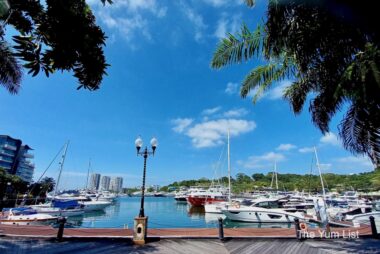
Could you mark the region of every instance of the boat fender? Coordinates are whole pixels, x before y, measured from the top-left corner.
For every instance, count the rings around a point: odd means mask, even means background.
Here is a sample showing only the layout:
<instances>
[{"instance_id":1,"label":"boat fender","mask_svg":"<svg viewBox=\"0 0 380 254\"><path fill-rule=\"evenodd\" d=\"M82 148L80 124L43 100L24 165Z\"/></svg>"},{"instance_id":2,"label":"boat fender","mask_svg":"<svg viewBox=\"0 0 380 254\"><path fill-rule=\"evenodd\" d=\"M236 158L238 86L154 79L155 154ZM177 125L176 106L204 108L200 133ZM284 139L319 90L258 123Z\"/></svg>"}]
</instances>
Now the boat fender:
<instances>
[{"instance_id":1,"label":"boat fender","mask_svg":"<svg viewBox=\"0 0 380 254\"><path fill-rule=\"evenodd\" d=\"M307 229L307 224L305 223L300 223L300 229L304 231L308 230Z\"/></svg>"}]
</instances>

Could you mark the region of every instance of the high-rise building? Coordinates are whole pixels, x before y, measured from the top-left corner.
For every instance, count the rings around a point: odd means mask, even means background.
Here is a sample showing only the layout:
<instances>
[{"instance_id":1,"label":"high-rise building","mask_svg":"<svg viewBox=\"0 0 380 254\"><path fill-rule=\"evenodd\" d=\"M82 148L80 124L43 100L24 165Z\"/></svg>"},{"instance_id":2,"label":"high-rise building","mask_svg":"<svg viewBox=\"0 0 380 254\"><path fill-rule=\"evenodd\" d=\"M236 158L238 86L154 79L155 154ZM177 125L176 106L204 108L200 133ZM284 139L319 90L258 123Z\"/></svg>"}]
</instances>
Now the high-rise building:
<instances>
[{"instance_id":1,"label":"high-rise building","mask_svg":"<svg viewBox=\"0 0 380 254\"><path fill-rule=\"evenodd\" d=\"M7 173L19 176L23 180L27 182L31 182L32 180L35 166L31 160L35 156L28 151L34 150L27 145L23 145L21 140L15 139L9 136L5 135L0 135L0 168L5 169Z\"/></svg>"},{"instance_id":2,"label":"high-rise building","mask_svg":"<svg viewBox=\"0 0 380 254\"><path fill-rule=\"evenodd\" d=\"M110 188L110 182L111 178L108 176L103 176L101 177L100 186L100 190L103 190L108 191Z\"/></svg>"},{"instance_id":3,"label":"high-rise building","mask_svg":"<svg viewBox=\"0 0 380 254\"><path fill-rule=\"evenodd\" d=\"M110 185L110 190L116 192L120 192L122 191L123 179L122 177L115 177L113 178L112 179Z\"/></svg>"},{"instance_id":4,"label":"high-rise building","mask_svg":"<svg viewBox=\"0 0 380 254\"><path fill-rule=\"evenodd\" d=\"M90 190L98 190L99 186L100 180L101 175L97 173L93 173L91 176L90 181Z\"/></svg>"}]
</instances>

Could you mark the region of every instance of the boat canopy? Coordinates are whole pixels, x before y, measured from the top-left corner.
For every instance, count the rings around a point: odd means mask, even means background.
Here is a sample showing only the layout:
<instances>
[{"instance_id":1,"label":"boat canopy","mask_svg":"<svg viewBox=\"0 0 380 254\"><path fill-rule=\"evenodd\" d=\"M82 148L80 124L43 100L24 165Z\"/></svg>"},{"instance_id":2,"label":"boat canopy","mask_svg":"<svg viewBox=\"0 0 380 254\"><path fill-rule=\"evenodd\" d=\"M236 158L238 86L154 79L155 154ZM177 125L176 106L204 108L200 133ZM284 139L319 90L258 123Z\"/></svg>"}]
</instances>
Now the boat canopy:
<instances>
[{"instance_id":1,"label":"boat canopy","mask_svg":"<svg viewBox=\"0 0 380 254\"><path fill-rule=\"evenodd\" d=\"M54 200L52 201L53 207L64 209L76 208L76 207L80 206L77 200Z\"/></svg>"},{"instance_id":2,"label":"boat canopy","mask_svg":"<svg viewBox=\"0 0 380 254\"><path fill-rule=\"evenodd\" d=\"M29 207L19 207L15 208L3 208L2 212L7 213L11 212L16 215L18 214L27 215L32 214L36 214L37 212L33 209Z\"/></svg>"}]
</instances>

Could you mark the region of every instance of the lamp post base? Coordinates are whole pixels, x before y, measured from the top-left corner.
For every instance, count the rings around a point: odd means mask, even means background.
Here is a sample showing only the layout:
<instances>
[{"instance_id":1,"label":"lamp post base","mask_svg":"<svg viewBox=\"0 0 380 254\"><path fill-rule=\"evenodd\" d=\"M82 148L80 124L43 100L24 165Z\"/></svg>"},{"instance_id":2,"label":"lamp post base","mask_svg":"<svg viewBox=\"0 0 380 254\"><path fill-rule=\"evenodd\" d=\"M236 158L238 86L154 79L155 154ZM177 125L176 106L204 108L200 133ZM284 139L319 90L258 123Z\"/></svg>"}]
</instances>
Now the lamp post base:
<instances>
[{"instance_id":1,"label":"lamp post base","mask_svg":"<svg viewBox=\"0 0 380 254\"><path fill-rule=\"evenodd\" d=\"M148 217L135 217L134 221L134 225L133 240L134 244L140 245L144 245L146 243L147 233L147 227Z\"/></svg>"}]
</instances>

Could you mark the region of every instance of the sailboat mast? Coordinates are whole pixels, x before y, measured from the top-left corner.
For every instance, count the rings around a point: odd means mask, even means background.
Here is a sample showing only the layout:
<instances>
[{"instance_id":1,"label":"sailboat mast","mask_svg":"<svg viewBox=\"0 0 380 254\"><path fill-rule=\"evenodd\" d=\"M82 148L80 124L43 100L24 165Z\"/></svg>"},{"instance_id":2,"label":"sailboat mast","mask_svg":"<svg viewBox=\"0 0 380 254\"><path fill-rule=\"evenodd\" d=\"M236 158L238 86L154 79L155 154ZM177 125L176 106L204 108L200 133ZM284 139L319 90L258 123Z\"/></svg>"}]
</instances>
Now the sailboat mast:
<instances>
[{"instance_id":1,"label":"sailboat mast","mask_svg":"<svg viewBox=\"0 0 380 254\"><path fill-rule=\"evenodd\" d=\"M62 172L65 159L67 150L69 143L69 141L67 141L64 152L62 156L62 158L60 164L60 168L58 177L56 186L53 197L54 199L57 193L58 188L61 176L61 174Z\"/></svg>"},{"instance_id":2,"label":"sailboat mast","mask_svg":"<svg viewBox=\"0 0 380 254\"><path fill-rule=\"evenodd\" d=\"M88 186L89 176L91 165L91 159L89 159L88 171L87 176L86 186L85 190L87 191L88 190Z\"/></svg>"},{"instance_id":3,"label":"sailboat mast","mask_svg":"<svg viewBox=\"0 0 380 254\"><path fill-rule=\"evenodd\" d=\"M228 157L228 179L229 191L229 195L228 198L230 203L231 201L231 169L230 152L230 131L228 128L228 136L227 134L228 140L228 145L227 149Z\"/></svg>"},{"instance_id":4,"label":"sailboat mast","mask_svg":"<svg viewBox=\"0 0 380 254\"><path fill-rule=\"evenodd\" d=\"M321 171L318 157L316 147L314 147L314 149L316 160L317 165L319 172L321 182L323 194L323 198L325 199L326 198L325 187L324 189L324 184Z\"/></svg>"},{"instance_id":5,"label":"sailboat mast","mask_svg":"<svg viewBox=\"0 0 380 254\"><path fill-rule=\"evenodd\" d=\"M274 168L275 172L275 176L276 186L276 190L280 189L278 187L278 180L277 173L277 169L276 160L275 162L275 170Z\"/></svg>"}]
</instances>

